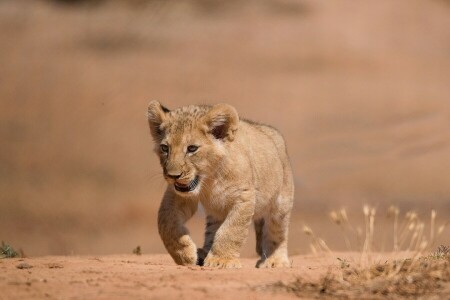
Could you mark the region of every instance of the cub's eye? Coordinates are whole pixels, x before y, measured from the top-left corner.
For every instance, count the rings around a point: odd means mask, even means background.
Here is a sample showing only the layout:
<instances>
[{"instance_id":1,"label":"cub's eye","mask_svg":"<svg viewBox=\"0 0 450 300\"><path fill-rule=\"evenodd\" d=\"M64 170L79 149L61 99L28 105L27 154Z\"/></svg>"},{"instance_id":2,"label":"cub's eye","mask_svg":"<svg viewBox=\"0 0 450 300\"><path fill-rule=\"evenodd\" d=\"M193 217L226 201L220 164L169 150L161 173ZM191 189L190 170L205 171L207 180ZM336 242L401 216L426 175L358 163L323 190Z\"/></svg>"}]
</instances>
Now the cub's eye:
<instances>
[{"instance_id":1,"label":"cub's eye","mask_svg":"<svg viewBox=\"0 0 450 300\"><path fill-rule=\"evenodd\" d=\"M167 145L163 144L162 145L161 143L160 148L163 153L168 153L169 151L169 147Z\"/></svg>"},{"instance_id":2,"label":"cub's eye","mask_svg":"<svg viewBox=\"0 0 450 300\"><path fill-rule=\"evenodd\" d=\"M193 153L197 151L199 147L194 145L191 145L187 147L187 152L189 153Z\"/></svg>"}]
</instances>

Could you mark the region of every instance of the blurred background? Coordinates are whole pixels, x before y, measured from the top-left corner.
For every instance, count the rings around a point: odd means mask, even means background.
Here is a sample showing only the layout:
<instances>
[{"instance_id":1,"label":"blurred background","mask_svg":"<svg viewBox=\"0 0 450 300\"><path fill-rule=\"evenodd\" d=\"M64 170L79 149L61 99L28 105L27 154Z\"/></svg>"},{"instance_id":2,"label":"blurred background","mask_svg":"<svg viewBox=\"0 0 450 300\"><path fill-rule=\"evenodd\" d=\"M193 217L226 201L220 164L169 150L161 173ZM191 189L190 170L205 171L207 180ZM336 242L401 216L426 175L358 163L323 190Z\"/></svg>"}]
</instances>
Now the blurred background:
<instances>
[{"instance_id":1,"label":"blurred background","mask_svg":"<svg viewBox=\"0 0 450 300\"><path fill-rule=\"evenodd\" d=\"M190 0L78 1L0 0L0 238L30 255L130 253L139 244L144 253L165 253L156 228L156 214L165 184L149 133L146 117L147 102L155 98L171 109L190 104L227 102L234 105L243 117L270 124L280 129L286 138L295 174L296 198L290 233L290 253L308 253L308 244L301 225L308 224L336 250L345 250L345 246L327 215L333 209L345 207L352 222L362 225L362 205L367 203L377 207L376 233L382 237L392 227L385 218L387 206L398 205L403 213L413 208L428 223L431 209L436 209L438 225L450 219L450 4L447 0L350 1L300 0L261 0L239 1ZM194 239L201 244L204 215L200 212L188 223ZM243 256L254 256L254 238L251 234L243 252ZM441 243L450 243L448 227L441 238Z\"/></svg>"}]
</instances>

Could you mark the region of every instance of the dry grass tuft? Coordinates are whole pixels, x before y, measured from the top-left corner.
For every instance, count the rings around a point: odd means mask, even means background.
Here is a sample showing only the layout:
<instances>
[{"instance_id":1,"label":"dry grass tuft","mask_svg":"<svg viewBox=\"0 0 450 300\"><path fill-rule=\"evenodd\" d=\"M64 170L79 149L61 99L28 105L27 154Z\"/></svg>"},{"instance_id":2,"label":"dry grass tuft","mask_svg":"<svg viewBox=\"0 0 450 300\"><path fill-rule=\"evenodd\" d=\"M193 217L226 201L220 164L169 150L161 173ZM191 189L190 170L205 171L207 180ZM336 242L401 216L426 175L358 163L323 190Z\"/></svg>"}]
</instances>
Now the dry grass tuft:
<instances>
[{"instance_id":1,"label":"dry grass tuft","mask_svg":"<svg viewBox=\"0 0 450 300\"><path fill-rule=\"evenodd\" d=\"M367 269L351 268L347 268L341 273L334 273L330 272L317 283L312 283L299 278L292 282L287 284L280 282L273 284L269 288L276 291L283 291L292 293L299 297L329 296L344 299L370 298L375 299L388 297L392 298L396 297L413 298L431 294L438 295L442 287L450 282L450 257L448 254L446 259L432 260L422 258L417 261L410 259L383 264L375 264Z\"/></svg>"},{"instance_id":2,"label":"dry grass tuft","mask_svg":"<svg viewBox=\"0 0 450 300\"><path fill-rule=\"evenodd\" d=\"M339 227L349 250L353 250L348 235L355 234L360 254L359 262L353 262L337 257L341 268L333 269L330 265L330 271L317 282L313 282L299 278L289 283L278 282L264 288L276 291L282 291L294 294L299 297L325 297L345 299L363 299L399 298L415 298L430 295L444 295L445 291L444 287L450 288L450 247L442 245L429 255L423 255L434 245L448 223L436 227L436 211L431 211L429 234L426 234L425 223L416 212L410 211L405 214L403 219L400 219L400 211L395 205L388 208L387 217L393 220L393 250L387 255L396 256L406 253L410 259L390 259L383 263L375 260L374 239L376 208L365 205L363 209L365 228L365 235L363 240L362 230L355 230L349 220L345 209L330 212L329 217ZM311 228L305 225L302 231L311 239L310 247L313 254L334 255L323 240L316 236Z\"/></svg>"},{"instance_id":3,"label":"dry grass tuft","mask_svg":"<svg viewBox=\"0 0 450 300\"><path fill-rule=\"evenodd\" d=\"M21 255L16 251L9 245L2 241L2 243L0 249L0 259L7 258L11 258L18 257Z\"/></svg>"},{"instance_id":4,"label":"dry grass tuft","mask_svg":"<svg viewBox=\"0 0 450 300\"><path fill-rule=\"evenodd\" d=\"M450 256L450 246L448 246L440 245L435 252L432 253L426 258L431 259L448 259Z\"/></svg>"},{"instance_id":5,"label":"dry grass tuft","mask_svg":"<svg viewBox=\"0 0 450 300\"><path fill-rule=\"evenodd\" d=\"M423 257L416 259L395 260L391 262L373 264L368 268L362 269L357 266L351 268L349 263L344 260L340 259L342 272L334 272L330 271L317 282L311 282L298 277L295 281L289 283L277 282L271 285L265 287L266 290L281 291L294 294L299 297L326 297L344 299L358 299L411 298L415 298L433 294L434 296L444 295L443 286L450 286L450 247L440 246L433 256Z\"/></svg>"}]
</instances>

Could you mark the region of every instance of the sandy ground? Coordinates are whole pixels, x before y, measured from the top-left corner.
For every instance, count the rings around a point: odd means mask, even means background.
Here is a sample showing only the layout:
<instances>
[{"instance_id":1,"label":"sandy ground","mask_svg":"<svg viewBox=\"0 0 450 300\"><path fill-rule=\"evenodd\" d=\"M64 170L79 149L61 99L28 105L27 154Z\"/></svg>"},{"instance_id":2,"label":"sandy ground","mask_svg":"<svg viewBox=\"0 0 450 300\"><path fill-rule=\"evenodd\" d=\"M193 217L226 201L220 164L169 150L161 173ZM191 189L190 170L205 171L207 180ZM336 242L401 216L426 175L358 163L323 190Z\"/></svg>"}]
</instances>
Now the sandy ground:
<instances>
[{"instance_id":1,"label":"sandy ground","mask_svg":"<svg viewBox=\"0 0 450 300\"><path fill-rule=\"evenodd\" d=\"M219 299L232 299L238 297L249 299L272 298L273 294L257 291L263 286L280 280L287 281L293 280L298 276L306 276L316 279L328 269L323 265L327 260L304 256L298 256L292 257L294 264L292 269L261 270L254 268L257 259L242 259L243 268L239 270L217 270L201 267L183 267L175 265L168 255L113 255L111 256L57 256L21 259L10 259L0 261L0 287L2 299L155 299L172 299L213 297ZM33 267L29 269L17 269L22 263Z\"/></svg>"},{"instance_id":2,"label":"sandy ground","mask_svg":"<svg viewBox=\"0 0 450 300\"><path fill-rule=\"evenodd\" d=\"M312 256L292 256L293 267L288 269L255 269L256 259L242 258L243 269L223 270L200 267L184 267L175 265L168 255L141 255L81 256L50 256L33 258L0 260L0 299L185 299L202 299L206 297L217 299L273 299L295 297L295 295L267 288L271 284L281 281L287 283L300 277L312 282L318 281L320 277L339 268L337 257L351 261L357 259L358 255L350 253L340 253L333 256L316 257ZM32 268L18 269L24 265Z\"/></svg>"},{"instance_id":3,"label":"sandy ground","mask_svg":"<svg viewBox=\"0 0 450 300\"><path fill-rule=\"evenodd\" d=\"M381 294L379 289L377 293L377 279L371 280L372 289L357 292L359 287L343 285L337 289L325 283L324 277L330 278L330 274L343 274L342 268L358 266L361 262L361 254L354 252L336 252L317 255L301 255L291 256L292 267L281 269L255 269L256 258L242 258L242 269L216 269L197 266L177 266L168 255L119 255L97 256L49 256L30 258L13 258L0 260L0 299L203 299L207 298L222 299L284 299L291 298L314 299L383 299L387 297L391 299L404 298L403 294ZM432 289L423 294L416 294L415 298L424 299L449 299L450 287L450 278L446 278ZM383 264L388 261L410 259L413 254L406 252L371 253L371 262ZM305 284L300 290L293 291L282 287L299 281ZM423 282L419 280L413 284L419 285ZM409 279L412 283L417 279ZM327 290L324 294L322 288Z\"/></svg>"}]
</instances>

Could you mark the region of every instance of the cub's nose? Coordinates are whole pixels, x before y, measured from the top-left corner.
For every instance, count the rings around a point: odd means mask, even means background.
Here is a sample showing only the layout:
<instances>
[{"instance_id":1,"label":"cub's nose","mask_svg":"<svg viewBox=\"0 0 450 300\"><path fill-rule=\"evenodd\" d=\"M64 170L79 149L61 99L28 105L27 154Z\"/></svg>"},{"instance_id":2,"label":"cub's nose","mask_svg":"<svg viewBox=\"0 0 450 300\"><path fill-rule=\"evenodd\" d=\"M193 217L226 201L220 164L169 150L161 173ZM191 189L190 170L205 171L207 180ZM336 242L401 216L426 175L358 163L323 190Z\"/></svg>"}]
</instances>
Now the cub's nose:
<instances>
[{"instance_id":1,"label":"cub's nose","mask_svg":"<svg viewBox=\"0 0 450 300\"><path fill-rule=\"evenodd\" d=\"M182 175L182 173L167 173L167 175L166 173L167 177L171 178L171 179L175 180L181 177Z\"/></svg>"}]
</instances>

